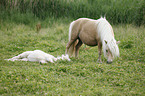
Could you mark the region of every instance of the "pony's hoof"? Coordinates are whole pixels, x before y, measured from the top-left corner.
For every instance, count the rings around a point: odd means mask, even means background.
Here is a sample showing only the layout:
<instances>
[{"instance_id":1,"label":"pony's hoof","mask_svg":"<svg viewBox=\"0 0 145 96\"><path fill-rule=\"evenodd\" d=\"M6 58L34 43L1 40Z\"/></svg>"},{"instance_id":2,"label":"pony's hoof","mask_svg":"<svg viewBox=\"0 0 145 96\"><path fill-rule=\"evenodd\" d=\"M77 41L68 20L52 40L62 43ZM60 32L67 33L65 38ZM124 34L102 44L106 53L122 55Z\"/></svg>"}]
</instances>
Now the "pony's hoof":
<instances>
[{"instance_id":1,"label":"pony's hoof","mask_svg":"<svg viewBox=\"0 0 145 96\"><path fill-rule=\"evenodd\" d=\"M101 61L99 58L97 62L102 64L102 60Z\"/></svg>"},{"instance_id":2,"label":"pony's hoof","mask_svg":"<svg viewBox=\"0 0 145 96\"><path fill-rule=\"evenodd\" d=\"M79 57L75 57L75 59L79 59Z\"/></svg>"},{"instance_id":3,"label":"pony's hoof","mask_svg":"<svg viewBox=\"0 0 145 96\"><path fill-rule=\"evenodd\" d=\"M96 61L101 64L102 64L102 61Z\"/></svg>"},{"instance_id":4,"label":"pony's hoof","mask_svg":"<svg viewBox=\"0 0 145 96\"><path fill-rule=\"evenodd\" d=\"M101 62L97 62L101 64L103 63Z\"/></svg>"}]
</instances>

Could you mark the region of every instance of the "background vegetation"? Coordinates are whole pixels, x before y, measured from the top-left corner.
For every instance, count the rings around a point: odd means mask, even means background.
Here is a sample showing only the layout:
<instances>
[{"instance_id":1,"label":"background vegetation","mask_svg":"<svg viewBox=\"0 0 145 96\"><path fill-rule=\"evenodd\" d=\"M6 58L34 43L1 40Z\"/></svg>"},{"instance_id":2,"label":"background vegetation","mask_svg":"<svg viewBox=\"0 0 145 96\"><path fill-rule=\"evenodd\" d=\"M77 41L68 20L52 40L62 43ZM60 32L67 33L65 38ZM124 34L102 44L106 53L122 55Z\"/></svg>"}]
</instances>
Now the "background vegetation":
<instances>
[{"instance_id":1,"label":"background vegetation","mask_svg":"<svg viewBox=\"0 0 145 96\"><path fill-rule=\"evenodd\" d=\"M86 17L96 19L100 18L100 16L106 16L109 21L114 24L123 23L134 23L137 25L139 25L144 24L145 18L144 13L144 9L145 1L143 0L1 0L0 3L1 7L0 10L1 12L0 17L5 20L9 19L18 23L20 22L26 24L28 24L33 21L32 20L33 18L43 20L45 20L53 17L58 18L71 18L76 19L82 17Z\"/></svg>"},{"instance_id":2,"label":"background vegetation","mask_svg":"<svg viewBox=\"0 0 145 96\"><path fill-rule=\"evenodd\" d=\"M0 67L0 95L8 96L15 95L49 95L47 96L56 95L61 95L65 96L72 95L104 96L109 95L116 96L125 96L123 95L132 96L145 96L145 70L144 72L145 66L145 32L144 23L145 19L144 14L144 0L0 0ZM106 14L107 19L112 25L115 35L116 40L120 40L121 42L119 45L120 53L120 57L114 60L113 64L106 64L106 59L102 56L103 63L98 65L97 61L98 55L97 47L82 46L80 49L79 59L71 58L72 62L64 61L58 61L54 63L50 63L41 65L36 62L23 62L19 61L13 62L4 60L12 57L21 53L25 51L34 50L38 49L53 55L58 56L64 54L65 50L66 43L68 42L68 33L69 23L74 20L80 17L87 17L96 19ZM36 23L41 23L42 27L39 33L36 32Z\"/></svg>"}]
</instances>

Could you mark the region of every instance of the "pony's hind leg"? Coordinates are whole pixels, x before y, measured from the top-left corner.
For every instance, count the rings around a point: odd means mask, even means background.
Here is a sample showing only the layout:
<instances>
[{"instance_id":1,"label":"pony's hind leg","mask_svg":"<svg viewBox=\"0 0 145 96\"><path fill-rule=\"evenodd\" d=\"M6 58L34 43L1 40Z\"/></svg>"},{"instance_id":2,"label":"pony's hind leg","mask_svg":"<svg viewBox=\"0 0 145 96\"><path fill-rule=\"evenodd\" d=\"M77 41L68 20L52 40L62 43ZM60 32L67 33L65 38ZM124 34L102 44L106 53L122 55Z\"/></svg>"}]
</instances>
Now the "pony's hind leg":
<instances>
[{"instance_id":1,"label":"pony's hind leg","mask_svg":"<svg viewBox=\"0 0 145 96\"><path fill-rule=\"evenodd\" d=\"M13 59L19 59L28 58L26 57L34 51L27 51L25 52L24 52L20 54L19 55L12 58Z\"/></svg>"},{"instance_id":2,"label":"pony's hind leg","mask_svg":"<svg viewBox=\"0 0 145 96\"><path fill-rule=\"evenodd\" d=\"M79 49L83 43L82 42L79 38L79 42L78 43L75 47L75 57L77 58L79 53Z\"/></svg>"}]
</instances>

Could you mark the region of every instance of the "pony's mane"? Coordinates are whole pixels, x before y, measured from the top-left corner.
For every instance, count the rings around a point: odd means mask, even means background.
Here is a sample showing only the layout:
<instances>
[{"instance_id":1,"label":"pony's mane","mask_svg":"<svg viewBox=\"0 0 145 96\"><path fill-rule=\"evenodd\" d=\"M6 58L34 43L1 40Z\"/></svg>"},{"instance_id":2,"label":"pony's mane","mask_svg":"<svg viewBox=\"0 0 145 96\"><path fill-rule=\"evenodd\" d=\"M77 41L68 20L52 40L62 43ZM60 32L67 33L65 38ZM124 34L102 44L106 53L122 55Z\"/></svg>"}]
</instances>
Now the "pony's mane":
<instances>
[{"instance_id":1,"label":"pony's mane","mask_svg":"<svg viewBox=\"0 0 145 96\"><path fill-rule=\"evenodd\" d=\"M119 55L119 49L117 43L116 45L116 40L115 40L113 31L112 27L108 21L104 18L101 17L101 18L97 20L97 25L98 23L97 28L98 34L100 37L103 47L104 56L106 57L107 56L106 51L106 49L108 46L113 56L114 57L118 57ZM107 41L107 44L104 42Z\"/></svg>"},{"instance_id":2,"label":"pony's mane","mask_svg":"<svg viewBox=\"0 0 145 96\"><path fill-rule=\"evenodd\" d=\"M113 37L114 37L114 35L112 27L108 21L104 18L101 17L100 19L96 20L97 26L98 35L99 35L102 42L105 37L107 40Z\"/></svg>"}]
</instances>

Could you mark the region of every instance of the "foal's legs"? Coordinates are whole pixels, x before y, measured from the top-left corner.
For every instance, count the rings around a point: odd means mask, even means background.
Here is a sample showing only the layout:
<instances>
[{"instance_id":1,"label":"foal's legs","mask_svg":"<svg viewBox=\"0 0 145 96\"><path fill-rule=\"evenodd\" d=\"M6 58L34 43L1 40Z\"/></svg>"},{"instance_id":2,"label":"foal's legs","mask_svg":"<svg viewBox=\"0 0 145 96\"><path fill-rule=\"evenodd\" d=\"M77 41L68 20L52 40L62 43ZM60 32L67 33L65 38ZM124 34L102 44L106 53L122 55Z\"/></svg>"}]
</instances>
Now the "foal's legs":
<instances>
[{"instance_id":1,"label":"foal's legs","mask_svg":"<svg viewBox=\"0 0 145 96\"><path fill-rule=\"evenodd\" d=\"M79 42L78 43L75 47L75 57L77 58L79 53L79 49L83 43L82 42L79 38Z\"/></svg>"},{"instance_id":2,"label":"foal's legs","mask_svg":"<svg viewBox=\"0 0 145 96\"><path fill-rule=\"evenodd\" d=\"M28 58L21 58L23 59L18 59L18 61L28 61Z\"/></svg>"},{"instance_id":3,"label":"foal's legs","mask_svg":"<svg viewBox=\"0 0 145 96\"><path fill-rule=\"evenodd\" d=\"M48 62L44 60L40 60L39 63L42 64L46 63Z\"/></svg>"},{"instance_id":4,"label":"foal's legs","mask_svg":"<svg viewBox=\"0 0 145 96\"><path fill-rule=\"evenodd\" d=\"M99 54L98 63L102 63L101 57L102 51L102 44L100 43L98 43L98 52Z\"/></svg>"}]
</instances>

